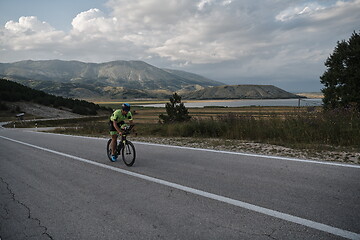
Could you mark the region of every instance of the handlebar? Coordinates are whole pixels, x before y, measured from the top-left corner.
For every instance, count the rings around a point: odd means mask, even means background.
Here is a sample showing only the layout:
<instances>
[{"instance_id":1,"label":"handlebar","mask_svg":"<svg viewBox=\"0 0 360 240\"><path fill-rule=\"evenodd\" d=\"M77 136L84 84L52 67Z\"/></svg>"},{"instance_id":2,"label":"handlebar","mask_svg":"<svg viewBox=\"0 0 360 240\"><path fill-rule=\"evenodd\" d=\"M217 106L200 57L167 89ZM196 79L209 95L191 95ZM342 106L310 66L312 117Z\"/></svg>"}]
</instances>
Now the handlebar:
<instances>
[{"instance_id":1,"label":"handlebar","mask_svg":"<svg viewBox=\"0 0 360 240\"><path fill-rule=\"evenodd\" d=\"M126 126L125 128L121 129L124 134L129 134L132 129L133 129L134 125L129 125L131 126Z\"/></svg>"}]
</instances>

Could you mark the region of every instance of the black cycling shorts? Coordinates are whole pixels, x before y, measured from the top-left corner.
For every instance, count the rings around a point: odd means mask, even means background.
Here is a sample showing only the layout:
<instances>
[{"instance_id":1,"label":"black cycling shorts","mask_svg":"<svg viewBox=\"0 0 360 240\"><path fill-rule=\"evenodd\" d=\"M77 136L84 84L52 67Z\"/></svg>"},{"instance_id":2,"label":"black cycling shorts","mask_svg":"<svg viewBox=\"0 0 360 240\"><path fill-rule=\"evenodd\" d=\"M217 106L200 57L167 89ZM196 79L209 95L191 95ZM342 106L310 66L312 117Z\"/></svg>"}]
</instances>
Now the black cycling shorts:
<instances>
[{"instance_id":1,"label":"black cycling shorts","mask_svg":"<svg viewBox=\"0 0 360 240\"><path fill-rule=\"evenodd\" d=\"M113 125L113 121L110 120L108 124L109 126L109 131L117 131ZM122 121L118 123L117 124L120 129L121 125L126 124L124 123L126 122Z\"/></svg>"}]
</instances>

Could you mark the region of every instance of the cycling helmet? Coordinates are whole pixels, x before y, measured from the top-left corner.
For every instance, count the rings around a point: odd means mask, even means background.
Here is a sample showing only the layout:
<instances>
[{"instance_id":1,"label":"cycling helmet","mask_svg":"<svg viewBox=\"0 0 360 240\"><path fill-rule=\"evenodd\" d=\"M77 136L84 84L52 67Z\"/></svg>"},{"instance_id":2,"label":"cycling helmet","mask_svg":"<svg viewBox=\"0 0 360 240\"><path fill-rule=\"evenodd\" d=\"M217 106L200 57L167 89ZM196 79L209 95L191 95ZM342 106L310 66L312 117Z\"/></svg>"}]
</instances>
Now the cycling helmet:
<instances>
[{"instance_id":1,"label":"cycling helmet","mask_svg":"<svg viewBox=\"0 0 360 240\"><path fill-rule=\"evenodd\" d=\"M130 111L130 104L126 103L122 104L122 110L127 111L127 112Z\"/></svg>"}]
</instances>

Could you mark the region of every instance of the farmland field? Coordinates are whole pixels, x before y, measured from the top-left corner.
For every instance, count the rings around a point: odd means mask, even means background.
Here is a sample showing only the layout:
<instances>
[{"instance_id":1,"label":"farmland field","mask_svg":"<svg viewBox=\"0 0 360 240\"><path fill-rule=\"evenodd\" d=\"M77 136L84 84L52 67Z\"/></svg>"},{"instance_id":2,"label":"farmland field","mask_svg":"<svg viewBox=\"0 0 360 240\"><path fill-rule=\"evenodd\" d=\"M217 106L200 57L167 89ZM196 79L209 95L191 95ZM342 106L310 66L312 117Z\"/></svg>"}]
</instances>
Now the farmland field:
<instances>
[{"instance_id":1,"label":"farmland field","mask_svg":"<svg viewBox=\"0 0 360 240\"><path fill-rule=\"evenodd\" d=\"M317 112L321 111L322 107L303 107L281 106L258 106L236 107L225 107L213 106L215 107L193 108L188 108L189 114L191 116L198 119L215 118L230 114L234 114L239 116L248 117L262 118L272 116L287 116L299 114L307 112ZM148 122L149 123L157 123L159 120L159 114L166 114L165 108L153 107L143 107L138 105L149 104L164 104L168 101L162 100L164 101L138 101L128 102L133 106L132 111L137 122L142 123ZM115 109L119 108L123 102L94 102L97 104ZM196 101L199 102L204 102L206 101ZM206 102L212 102L210 100ZM196 102L195 100L190 102ZM218 100L215 102L219 102Z\"/></svg>"}]
</instances>

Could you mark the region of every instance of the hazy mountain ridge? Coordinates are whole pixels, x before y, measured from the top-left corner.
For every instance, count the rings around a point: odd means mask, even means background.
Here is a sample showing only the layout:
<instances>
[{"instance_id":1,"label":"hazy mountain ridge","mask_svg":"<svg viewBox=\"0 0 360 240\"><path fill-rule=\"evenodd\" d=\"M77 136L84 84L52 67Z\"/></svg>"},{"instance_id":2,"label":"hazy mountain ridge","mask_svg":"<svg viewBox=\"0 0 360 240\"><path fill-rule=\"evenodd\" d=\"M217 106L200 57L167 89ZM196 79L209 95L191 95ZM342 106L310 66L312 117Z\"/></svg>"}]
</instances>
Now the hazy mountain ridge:
<instances>
[{"instance_id":1,"label":"hazy mountain ridge","mask_svg":"<svg viewBox=\"0 0 360 240\"><path fill-rule=\"evenodd\" d=\"M80 98L89 97L103 97L111 93L110 97L118 98L126 97L164 97L169 95L173 92L183 89L192 88L198 89L199 87L204 88L210 86L218 86L224 84L203 77L195 74L185 72L166 69L161 69L141 61L116 61L104 63L85 63L77 61L64 61L58 60L36 61L29 60L13 63L6 63L0 64L0 75L2 76L30 87L50 93L67 97L76 97ZM109 92L109 86L114 88ZM119 91L114 93L114 89Z\"/></svg>"},{"instance_id":2,"label":"hazy mountain ridge","mask_svg":"<svg viewBox=\"0 0 360 240\"><path fill-rule=\"evenodd\" d=\"M0 76L38 90L59 96L84 99L125 99L148 98L168 98L173 92L177 92L182 95L184 99L237 99L246 98L250 99L263 98L299 98L297 96L270 85L246 85L228 86L216 81L208 79L199 75L183 71L168 69L161 69L141 61L115 61L103 63L87 63L76 61L68 61L54 60L36 61L29 60L12 63L0 63Z\"/></svg>"},{"instance_id":3,"label":"hazy mountain ridge","mask_svg":"<svg viewBox=\"0 0 360 240\"><path fill-rule=\"evenodd\" d=\"M65 82L98 82L100 81L109 86L119 86L119 84L124 84L124 87L132 87L138 85L145 89L152 90L162 88L171 90L177 90L183 86L195 84L206 86L214 86L224 84L200 76L195 74L187 73L191 78L185 77L186 72L158 68L141 61L116 61L104 63L86 63L75 61L47 60L45 61L33 61L29 60L13 63L8 63L0 64L0 74L7 76L29 78L36 80L47 80ZM183 77L179 74L184 72Z\"/></svg>"}]
</instances>

